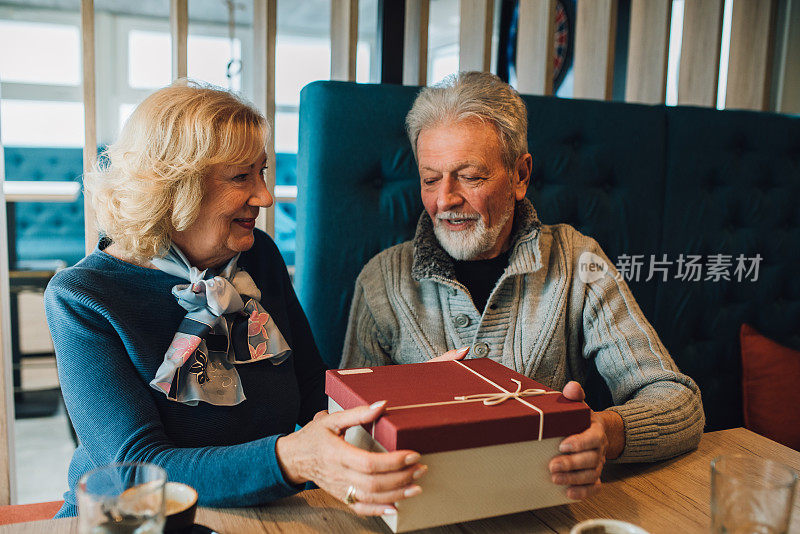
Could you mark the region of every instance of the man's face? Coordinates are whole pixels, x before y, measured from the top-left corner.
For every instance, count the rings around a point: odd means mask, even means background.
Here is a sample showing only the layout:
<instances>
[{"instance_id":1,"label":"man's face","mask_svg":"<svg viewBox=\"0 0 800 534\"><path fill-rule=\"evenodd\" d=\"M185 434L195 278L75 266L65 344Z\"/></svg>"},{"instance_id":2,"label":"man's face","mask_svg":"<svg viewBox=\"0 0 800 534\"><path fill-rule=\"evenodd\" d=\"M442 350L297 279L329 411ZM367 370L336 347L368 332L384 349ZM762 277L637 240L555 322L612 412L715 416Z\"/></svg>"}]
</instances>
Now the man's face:
<instances>
[{"instance_id":1,"label":"man's face","mask_svg":"<svg viewBox=\"0 0 800 534\"><path fill-rule=\"evenodd\" d=\"M512 171L503 164L500 140L494 126L477 120L467 120L456 123L446 123L422 130L417 138L417 157L421 181L422 201L433 223L435 235L446 252L458 260L474 260L494 258L507 248L512 228L515 202L524 198L530 174L531 156L527 154L519 158Z\"/></svg>"}]
</instances>

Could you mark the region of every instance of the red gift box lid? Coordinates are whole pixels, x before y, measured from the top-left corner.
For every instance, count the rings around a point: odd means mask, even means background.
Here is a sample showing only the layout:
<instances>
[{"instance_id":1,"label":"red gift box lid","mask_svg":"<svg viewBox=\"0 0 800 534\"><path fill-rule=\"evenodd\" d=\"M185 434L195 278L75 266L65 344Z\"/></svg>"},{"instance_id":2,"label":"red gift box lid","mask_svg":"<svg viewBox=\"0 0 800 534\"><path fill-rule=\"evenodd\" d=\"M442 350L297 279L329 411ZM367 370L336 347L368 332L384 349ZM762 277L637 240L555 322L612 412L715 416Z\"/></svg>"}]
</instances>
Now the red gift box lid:
<instances>
[{"instance_id":1,"label":"red gift box lid","mask_svg":"<svg viewBox=\"0 0 800 534\"><path fill-rule=\"evenodd\" d=\"M507 399L494 405L485 405L482 399L457 402L456 397L483 394L501 395L516 391L519 386L511 380L519 380L522 390L535 389L549 392L553 390L488 358L326 371L326 394L345 410L387 399L387 410L375 423L363 426L387 450L409 449L422 453L431 453L571 435L585 430L590 425L590 409L585 403L568 400L559 392ZM432 403L446 403L419 407Z\"/></svg>"}]
</instances>

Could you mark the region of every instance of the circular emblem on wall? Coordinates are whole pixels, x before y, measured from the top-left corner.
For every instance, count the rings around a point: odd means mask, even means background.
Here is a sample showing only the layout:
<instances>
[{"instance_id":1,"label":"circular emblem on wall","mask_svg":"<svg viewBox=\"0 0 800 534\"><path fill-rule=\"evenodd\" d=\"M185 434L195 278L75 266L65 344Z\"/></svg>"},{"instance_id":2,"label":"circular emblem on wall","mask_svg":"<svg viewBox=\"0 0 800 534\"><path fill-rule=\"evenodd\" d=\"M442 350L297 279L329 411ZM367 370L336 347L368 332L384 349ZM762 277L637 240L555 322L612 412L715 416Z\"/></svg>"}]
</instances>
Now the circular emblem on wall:
<instances>
[{"instance_id":1,"label":"circular emblem on wall","mask_svg":"<svg viewBox=\"0 0 800 534\"><path fill-rule=\"evenodd\" d=\"M556 93L572 64L574 36L575 4L574 0L556 0L555 13L553 63L553 94ZM511 20L507 50L509 70L516 76L517 36L519 6L516 2Z\"/></svg>"},{"instance_id":2,"label":"circular emblem on wall","mask_svg":"<svg viewBox=\"0 0 800 534\"><path fill-rule=\"evenodd\" d=\"M555 93L560 85L571 63L572 49L571 41L573 33L572 28L572 19L568 13L563 0L556 1L556 14L554 40L554 49L553 92Z\"/></svg>"}]
</instances>

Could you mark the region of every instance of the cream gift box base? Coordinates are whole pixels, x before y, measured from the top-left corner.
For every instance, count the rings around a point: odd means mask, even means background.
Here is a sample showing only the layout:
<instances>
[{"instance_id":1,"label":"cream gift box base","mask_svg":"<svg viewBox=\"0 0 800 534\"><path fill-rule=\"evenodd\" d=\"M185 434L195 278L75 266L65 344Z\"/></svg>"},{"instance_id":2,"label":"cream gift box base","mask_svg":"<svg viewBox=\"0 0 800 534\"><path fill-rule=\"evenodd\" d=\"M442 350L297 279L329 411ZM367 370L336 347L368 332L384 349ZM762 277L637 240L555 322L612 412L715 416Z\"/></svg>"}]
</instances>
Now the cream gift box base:
<instances>
[{"instance_id":1,"label":"cream gift box base","mask_svg":"<svg viewBox=\"0 0 800 534\"><path fill-rule=\"evenodd\" d=\"M419 483L423 491L420 495L397 502L398 514L381 516L393 532L400 532L560 505L574 501L566 497L566 487L551 483L548 467L549 461L558 454L558 445L563 438L550 438L539 441L529 441L434 453L424 454L420 462L429 468ZM361 425L347 429L345 438L348 442L365 450L385 452L385 450ZM333 413L342 409L334 400L329 399L329 412Z\"/></svg>"}]
</instances>

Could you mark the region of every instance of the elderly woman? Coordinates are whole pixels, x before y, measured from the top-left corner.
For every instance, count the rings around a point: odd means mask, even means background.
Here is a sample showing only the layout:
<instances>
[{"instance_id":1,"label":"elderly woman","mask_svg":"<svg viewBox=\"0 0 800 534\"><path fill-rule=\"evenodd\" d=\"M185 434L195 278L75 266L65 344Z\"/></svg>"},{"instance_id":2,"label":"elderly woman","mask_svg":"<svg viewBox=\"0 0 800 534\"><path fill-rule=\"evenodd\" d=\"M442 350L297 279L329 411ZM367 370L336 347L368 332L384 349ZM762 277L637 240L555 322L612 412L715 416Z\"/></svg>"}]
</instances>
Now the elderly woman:
<instances>
[{"instance_id":1,"label":"elderly woman","mask_svg":"<svg viewBox=\"0 0 800 534\"><path fill-rule=\"evenodd\" d=\"M75 484L87 470L113 462L151 462L166 468L170 479L187 483L198 489L202 506L256 506L294 493L310 481L349 504L356 513L370 515L394 512L393 503L422 491L414 481L426 471L415 452L370 453L351 446L340 437L347 427L372 421L382 412L382 403L331 414L324 413L324 366L276 245L255 227L258 211L274 203L264 182L268 123L254 108L226 92L184 83L159 90L141 103L127 122L117 143L107 149L107 165L85 179L103 239L87 258L54 276L46 291L47 318L54 341L63 396L80 441L69 468L69 490L58 516L76 515Z\"/></svg>"}]
</instances>

